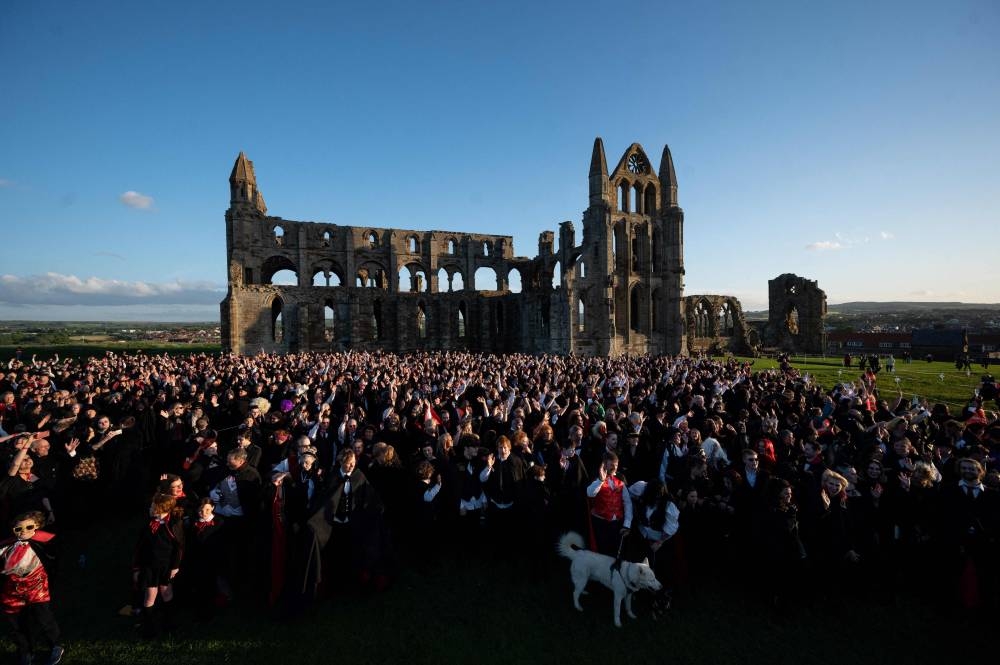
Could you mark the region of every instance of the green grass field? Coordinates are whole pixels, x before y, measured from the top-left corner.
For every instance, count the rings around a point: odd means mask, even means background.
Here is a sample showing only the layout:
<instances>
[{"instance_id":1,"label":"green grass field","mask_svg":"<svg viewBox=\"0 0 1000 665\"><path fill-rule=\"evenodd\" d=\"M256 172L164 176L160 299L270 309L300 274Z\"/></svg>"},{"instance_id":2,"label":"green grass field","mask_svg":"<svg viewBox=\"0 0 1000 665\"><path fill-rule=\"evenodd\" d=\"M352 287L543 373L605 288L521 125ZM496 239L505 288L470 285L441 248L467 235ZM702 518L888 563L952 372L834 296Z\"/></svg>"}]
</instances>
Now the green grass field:
<instances>
[{"instance_id":1,"label":"green grass field","mask_svg":"<svg viewBox=\"0 0 1000 665\"><path fill-rule=\"evenodd\" d=\"M976 364L970 372L956 369L954 363L914 361L910 364L904 364L900 361L896 362L894 374L883 369L879 374L877 383L881 397L891 400L901 392L909 400L915 395L922 399L926 398L929 403L944 402L951 408L953 414L973 397L975 389L979 387L984 370ZM792 365L802 373L807 373L824 388L828 389L838 383L851 381L858 382L862 374L856 365L851 368L844 368L840 358L791 358ZM778 364L775 360L764 358L753 359L755 371L777 368ZM992 366L989 371L995 375L997 368Z\"/></svg>"}]
</instances>

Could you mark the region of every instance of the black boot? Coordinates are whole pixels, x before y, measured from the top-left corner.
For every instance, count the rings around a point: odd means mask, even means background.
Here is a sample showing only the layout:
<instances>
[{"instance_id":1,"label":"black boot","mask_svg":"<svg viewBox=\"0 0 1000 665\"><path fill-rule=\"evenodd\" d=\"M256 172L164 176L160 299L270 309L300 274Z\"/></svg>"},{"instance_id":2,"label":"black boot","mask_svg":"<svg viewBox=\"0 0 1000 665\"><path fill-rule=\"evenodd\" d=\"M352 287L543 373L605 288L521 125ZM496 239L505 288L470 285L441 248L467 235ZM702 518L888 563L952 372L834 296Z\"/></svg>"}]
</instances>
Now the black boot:
<instances>
[{"instance_id":1,"label":"black boot","mask_svg":"<svg viewBox=\"0 0 1000 665\"><path fill-rule=\"evenodd\" d=\"M162 615L162 629L168 633L174 633L176 626L173 610L174 602L172 601L161 601L160 608Z\"/></svg>"},{"instance_id":2,"label":"black boot","mask_svg":"<svg viewBox=\"0 0 1000 665\"><path fill-rule=\"evenodd\" d=\"M145 639L154 639L158 637L161 629L158 613L156 607L143 607L140 617L140 626L141 636Z\"/></svg>"}]
</instances>

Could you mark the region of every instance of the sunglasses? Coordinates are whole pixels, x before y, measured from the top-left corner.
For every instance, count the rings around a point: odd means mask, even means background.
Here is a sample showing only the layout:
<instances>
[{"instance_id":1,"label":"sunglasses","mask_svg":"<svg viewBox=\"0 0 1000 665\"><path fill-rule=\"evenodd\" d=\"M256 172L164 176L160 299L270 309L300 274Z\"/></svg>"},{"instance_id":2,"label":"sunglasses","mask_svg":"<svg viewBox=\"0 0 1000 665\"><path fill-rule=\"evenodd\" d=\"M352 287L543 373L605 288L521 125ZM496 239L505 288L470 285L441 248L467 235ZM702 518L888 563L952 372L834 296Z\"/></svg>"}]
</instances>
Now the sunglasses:
<instances>
[{"instance_id":1,"label":"sunglasses","mask_svg":"<svg viewBox=\"0 0 1000 665\"><path fill-rule=\"evenodd\" d=\"M29 532L37 530L37 526L29 524L30 525L18 526L13 527L13 531L15 534L19 534L23 532Z\"/></svg>"}]
</instances>

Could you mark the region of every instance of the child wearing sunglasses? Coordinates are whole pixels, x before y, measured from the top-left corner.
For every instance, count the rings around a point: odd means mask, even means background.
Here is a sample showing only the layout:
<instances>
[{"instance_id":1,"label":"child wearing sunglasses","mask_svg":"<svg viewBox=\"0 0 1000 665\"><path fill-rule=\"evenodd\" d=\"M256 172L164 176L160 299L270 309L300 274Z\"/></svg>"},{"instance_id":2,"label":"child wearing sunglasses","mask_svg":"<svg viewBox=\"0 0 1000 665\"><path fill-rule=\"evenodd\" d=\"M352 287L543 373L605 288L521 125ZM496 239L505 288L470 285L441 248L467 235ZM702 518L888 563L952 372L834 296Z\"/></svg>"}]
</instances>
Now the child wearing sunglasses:
<instances>
[{"instance_id":1,"label":"child wearing sunglasses","mask_svg":"<svg viewBox=\"0 0 1000 665\"><path fill-rule=\"evenodd\" d=\"M45 523L45 518L42 512L33 511L21 514L13 522L13 537L0 543L0 564L3 577L0 588L0 607L12 631L12 638L17 648L19 663L32 663L34 648L33 634L39 632L44 635L50 649L48 664L53 665L61 661L65 649L60 644L60 631L51 609L48 574L45 566L53 561L53 557L46 551L46 544L52 540L53 534L40 530Z\"/></svg>"}]
</instances>

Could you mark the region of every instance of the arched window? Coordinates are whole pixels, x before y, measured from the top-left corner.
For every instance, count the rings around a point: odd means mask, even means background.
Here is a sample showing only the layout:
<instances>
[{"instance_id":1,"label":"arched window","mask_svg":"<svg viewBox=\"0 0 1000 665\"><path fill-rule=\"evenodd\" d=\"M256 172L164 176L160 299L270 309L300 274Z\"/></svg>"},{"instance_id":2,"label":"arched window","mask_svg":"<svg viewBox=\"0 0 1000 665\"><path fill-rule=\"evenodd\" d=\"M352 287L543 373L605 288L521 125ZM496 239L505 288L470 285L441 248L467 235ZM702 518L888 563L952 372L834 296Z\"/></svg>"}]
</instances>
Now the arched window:
<instances>
[{"instance_id":1,"label":"arched window","mask_svg":"<svg viewBox=\"0 0 1000 665\"><path fill-rule=\"evenodd\" d=\"M275 245L280 247L284 245L284 240L285 232L282 226L275 226L273 230Z\"/></svg>"},{"instance_id":2,"label":"arched window","mask_svg":"<svg viewBox=\"0 0 1000 665\"><path fill-rule=\"evenodd\" d=\"M261 284L287 285L298 285L297 267L289 258L282 256L272 256L263 262L261 269Z\"/></svg>"},{"instance_id":3,"label":"arched window","mask_svg":"<svg viewBox=\"0 0 1000 665\"><path fill-rule=\"evenodd\" d=\"M586 271L585 264L582 260L577 262L577 276L580 278L586 278Z\"/></svg>"},{"instance_id":4,"label":"arched window","mask_svg":"<svg viewBox=\"0 0 1000 665\"><path fill-rule=\"evenodd\" d=\"M652 236L651 259L651 268L654 273L658 272L659 268L659 254L660 232L654 228Z\"/></svg>"},{"instance_id":5,"label":"arched window","mask_svg":"<svg viewBox=\"0 0 1000 665\"><path fill-rule=\"evenodd\" d=\"M464 302L459 304L457 316L457 333L458 338L463 339L466 337L466 307Z\"/></svg>"},{"instance_id":6,"label":"arched window","mask_svg":"<svg viewBox=\"0 0 1000 665\"><path fill-rule=\"evenodd\" d=\"M699 301L695 307L694 313L695 337L706 337L710 336L709 313L709 309L707 305L704 301Z\"/></svg>"},{"instance_id":7,"label":"arched window","mask_svg":"<svg viewBox=\"0 0 1000 665\"><path fill-rule=\"evenodd\" d=\"M656 188L653 183L646 184L644 202L644 213L651 216L655 214L657 206L657 199Z\"/></svg>"},{"instance_id":8,"label":"arched window","mask_svg":"<svg viewBox=\"0 0 1000 665\"><path fill-rule=\"evenodd\" d=\"M419 249L419 242L417 236L413 235L408 238L408 248L410 253L418 253Z\"/></svg>"},{"instance_id":9,"label":"arched window","mask_svg":"<svg viewBox=\"0 0 1000 665\"><path fill-rule=\"evenodd\" d=\"M464 278L462 272L458 270L452 273L451 277L452 291L459 291L464 290Z\"/></svg>"},{"instance_id":10,"label":"arched window","mask_svg":"<svg viewBox=\"0 0 1000 665\"><path fill-rule=\"evenodd\" d=\"M410 271L408 267L404 265L399 268L398 277L398 291L401 293L406 293L412 291Z\"/></svg>"},{"instance_id":11,"label":"arched window","mask_svg":"<svg viewBox=\"0 0 1000 665\"><path fill-rule=\"evenodd\" d=\"M718 324L718 336L732 336L734 333L734 323L732 310L729 302L723 304L719 311Z\"/></svg>"},{"instance_id":12,"label":"arched window","mask_svg":"<svg viewBox=\"0 0 1000 665\"><path fill-rule=\"evenodd\" d=\"M552 276L552 289L559 289L561 286L561 266L559 261L556 261L554 265Z\"/></svg>"},{"instance_id":13,"label":"arched window","mask_svg":"<svg viewBox=\"0 0 1000 665\"><path fill-rule=\"evenodd\" d=\"M450 238L447 243L447 252L451 255L455 255L457 250L457 242L454 238Z\"/></svg>"},{"instance_id":14,"label":"arched window","mask_svg":"<svg viewBox=\"0 0 1000 665\"><path fill-rule=\"evenodd\" d=\"M799 325L799 315L796 307L792 305L786 317L786 327L789 333L793 335L798 335L800 330Z\"/></svg>"},{"instance_id":15,"label":"arched window","mask_svg":"<svg viewBox=\"0 0 1000 665\"><path fill-rule=\"evenodd\" d=\"M327 344L332 343L335 339L335 310L331 301L326 301L324 308L324 339Z\"/></svg>"},{"instance_id":16,"label":"arched window","mask_svg":"<svg viewBox=\"0 0 1000 665\"><path fill-rule=\"evenodd\" d=\"M522 276L520 270L517 268L512 268L508 274L508 288L511 293L520 293L522 290Z\"/></svg>"},{"instance_id":17,"label":"arched window","mask_svg":"<svg viewBox=\"0 0 1000 665\"><path fill-rule=\"evenodd\" d=\"M374 231L370 231L368 235L368 241L370 249L376 249L379 244L379 238L378 234Z\"/></svg>"},{"instance_id":18,"label":"arched window","mask_svg":"<svg viewBox=\"0 0 1000 665\"><path fill-rule=\"evenodd\" d=\"M424 303L420 301L417 308L416 322L417 336L420 339L426 339L427 335L427 324L426 309Z\"/></svg>"},{"instance_id":19,"label":"arched window","mask_svg":"<svg viewBox=\"0 0 1000 665\"><path fill-rule=\"evenodd\" d=\"M577 310L577 328L578 332L585 332L585 304L582 296L578 299Z\"/></svg>"},{"instance_id":20,"label":"arched window","mask_svg":"<svg viewBox=\"0 0 1000 665\"><path fill-rule=\"evenodd\" d=\"M375 300L373 304L371 323L371 340L376 341L382 338L383 331L382 322L382 306L380 300Z\"/></svg>"},{"instance_id":21,"label":"arched window","mask_svg":"<svg viewBox=\"0 0 1000 665\"><path fill-rule=\"evenodd\" d=\"M641 244L638 236L633 236L631 240L631 271L636 272L640 270L641 261L640 260Z\"/></svg>"},{"instance_id":22,"label":"arched window","mask_svg":"<svg viewBox=\"0 0 1000 665\"><path fill-rule=\"evenodd\" d=\"M312 280L312 285L319 287L332 287L341 286L342 282L340 276L333 270L329 268L318 268L314 274Z\"/></svg>"},{"instance_id":23,"label":"arched window","mask_svg":"<svg viewBox=\"0 0 1000 665\"><path fill-rule=\"evenodd\" d=\"M642 209L643 197L643 191L641 185L637 183L633 189L634 212L642 214L646 211Z\"/></svg>"},{"instance_id":24,"label":"arched window","mask_svg":"<svg viewBox=\"0 0 1000 665\"><path fill-rule=\"evenodd\" d=\"M482 245L483 255L488 257L489 255L490 257L490 245L488 241L484 241Z\"/></svg>"},{"instance_id":25,"label":"arched window","mask_svg":"<svg viewBox=\"0 0 1000 665\"><path fill-rule=\"evenodd\" d=\"M628 183L624 182L620 184L618 191L618 209L622 212L629 212L629 206L628 197L629 187Z\"/></svg>"},{"instance_id":26,"label":"arched window","mask_svg":"<svg viewBox=\"0 0 1000 665\"><path fill-rule=\"evenodd\" d=\"M398 275L398 291L401 293L412 292L410 293L427 292L428 288L428 281L426 273L419 263L410 263L400 267Z\"/></svg>"},{"instance_id":27,"label":"arched window","mask_svg":"<svg viewBox=\"0 0 1000 665\"><path fill-rule=\"evenodd\" d=\"M496 291L498 288L498 279L497 274L494 268L485 266L478 268L474 276L474 280L475 290L480 291Z\"/></svg>"},{"instance_id":28,"label":"arched window","mask_svg":"<svg viewBox=\"0 0 1000 665\"><path fill-rule=\"evenodd\" d=\"M641 313L642 315L642 295L640 287L635 287L631 290L630 297L630 329L637 332L642 331Z\"/></svg>"},{"instance_id":29,"label":"arched window","mask_svg":"<svg viewBox=\"0 0 1000 665\"><path fill-rule=\"evenodd\" d=\"M273 342L277 344L282 343L284 335L283 306L283 302L281 298L277 297L272 301L271 312L271 337Z\"/></svg>"},{"instance_id":30,"label":"arched window","mask_svg":"<svg viewBox=\"0 0 1000 665\"><path fill-rule=\"evenodd\" d=\"M437 292L449 292L452 290L452 286L450 276L445 268L443 267L439 269L437 276Z\"/></svg>"},{"instance_id":31,"label":"arched window","mask_svg":"<svg viewBox=\"0 0 1000 665\"><path fill-rule=\"evenodd\" d=\"M331 247L332 237L330 231L324 231L322 238L322 246L327 247Z\"/></svg>"},{"instance_id":32,"label":"arched window","mask_svg":"<svg viewBox=\"0 0 1000 665\"><path fill-rule=\"evenodd\" d=\"M296 286L298 283L298 278L296 273L290 269L283 269L275 272L271 277L269 284L285 286Z\"/></svg>"},{"instance_id":33,"label":"arched window","mask_svg":"<svg viewBox=\"0 0 1000 665\"><path fill-rule=\"evenodd\" d=\"M658 304L660 297L660 290L658 289L653 291L651 302L651 327L653 331L662 331L661 311Z\"/></svg>"}]
</instances>

